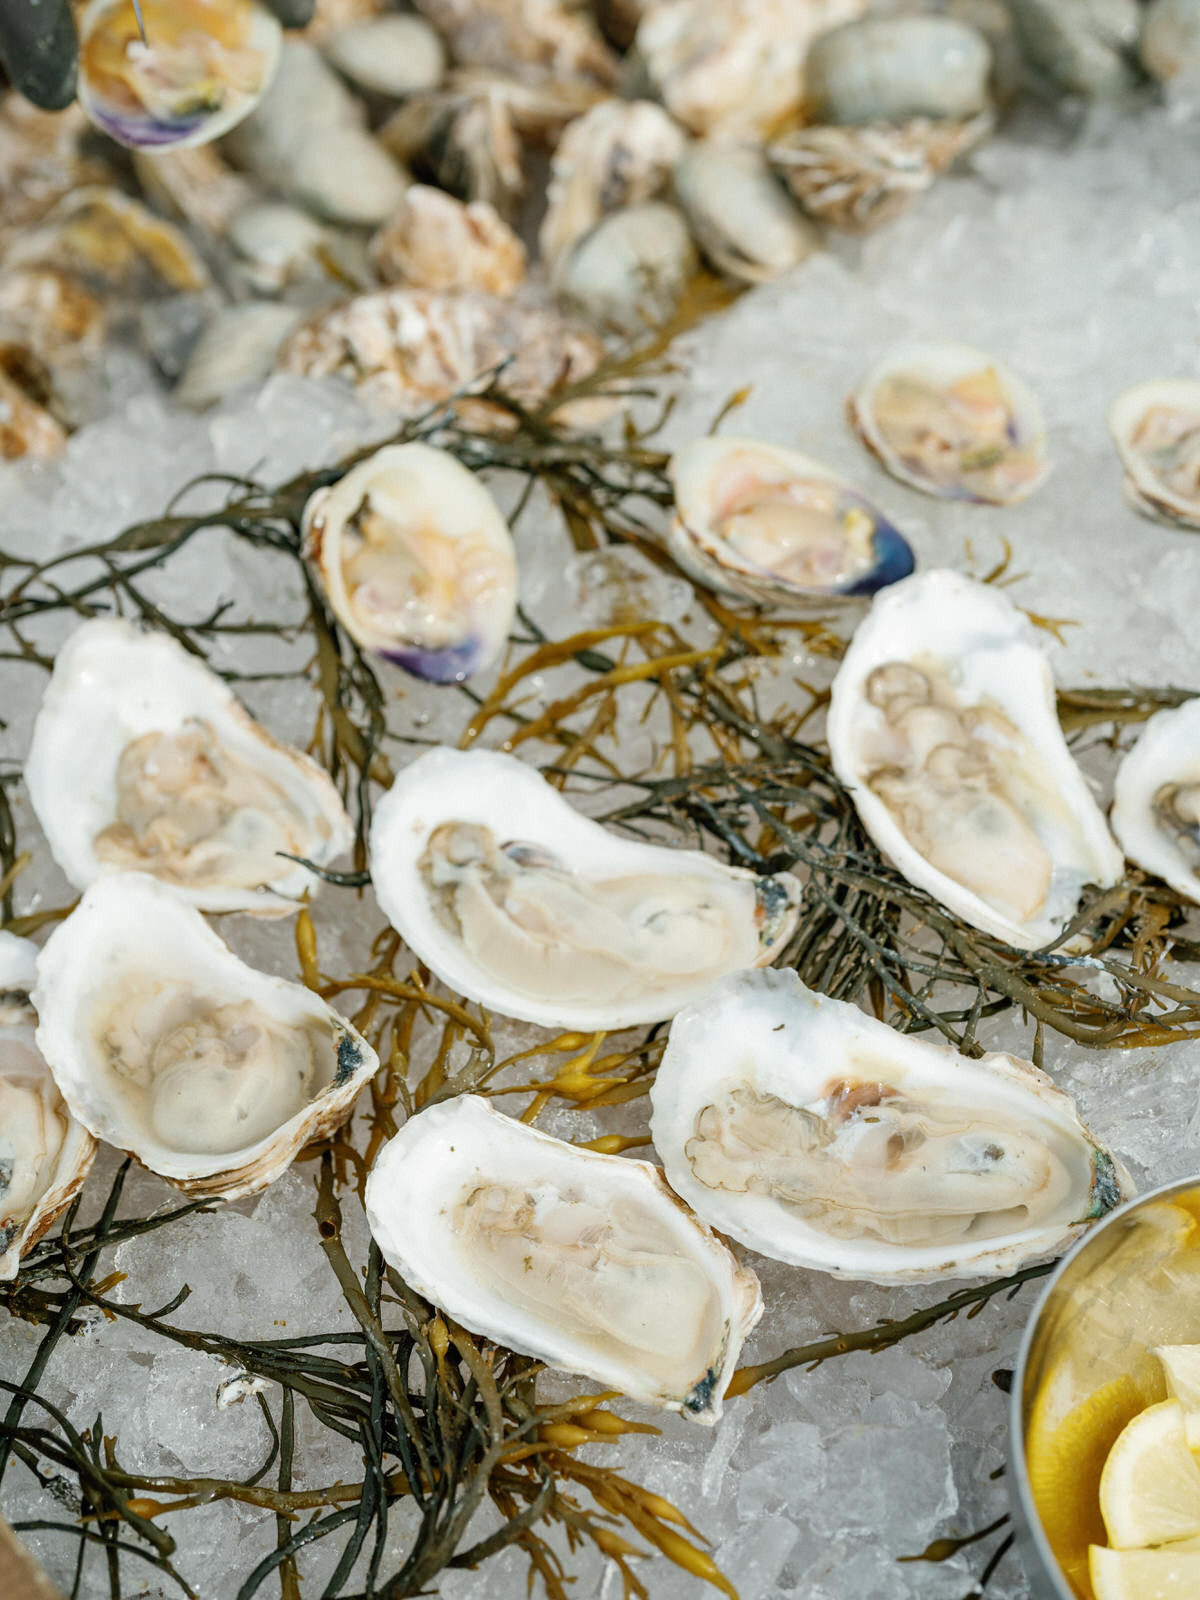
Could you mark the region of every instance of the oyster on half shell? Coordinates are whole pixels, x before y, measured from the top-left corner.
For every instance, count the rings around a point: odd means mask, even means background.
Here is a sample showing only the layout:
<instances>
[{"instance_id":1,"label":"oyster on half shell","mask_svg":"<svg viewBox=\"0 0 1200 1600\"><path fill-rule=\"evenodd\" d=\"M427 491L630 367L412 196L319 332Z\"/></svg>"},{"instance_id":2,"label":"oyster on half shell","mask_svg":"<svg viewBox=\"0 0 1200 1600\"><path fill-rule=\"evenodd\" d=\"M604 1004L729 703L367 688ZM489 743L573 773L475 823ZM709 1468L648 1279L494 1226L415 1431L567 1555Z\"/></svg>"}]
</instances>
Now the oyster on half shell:
<instances>
[{"instance_id":1,"label":"oyster on half shell","mask_svg":"<svg viewBox=\"0 0 1200 1600\"><path fill-rule=\"evenodd\" d=\"M1129 859L1200 904L1200 697L1152 715L1117 770L1111 821L1114 833Z\"/></svg>"},{"instance_id":2,"label":"oyster on half shell","mask_svg":"<svg viewBox=\"0 0 1200 1600\"><path fill-rule=\"evenodd\" d=\"M35 1039L36 1016L29 997L36 978L37 948L29 941L0 930L0 1282L15 1277L21 1258L45 1233L77 1194L90 1168L97 1147L94 1139L70 1114L37 1047Z\"/></svg>"},{"instance_id":3,"label":"oyster on half shell","mask_svg":"<svg viewBox=\"0 0 1200 1600\"><path fill-rule=\"evenodd\" d=\"M374 1051L349 1024L307 988L257 971L240 961L180 894L144 874L131 873L97 880L51 937L37 961L37 1042L71 1111L94 1135L126 1152L185 1192L234 1198L256 1193L280 1175L307 1143L332 1133L347 1119L358 1092L379 1066Z\"/></svg>"},{"instance_id":4,"label":"oyster on half shell","mask_svg":"<svg viewBox=\"0 0 1200 1600\"><path fill-rule=\"evenodd\" d=\"M370 842L371 875L380 906L409 946L450 988L502 1014L542 1024L592 1030L623 1027L665 1019L729 971L765 963L781 951L795 924L801 888L786 872L761 879L698 852L664 848L622 838L580 814L531 768L514 757L494 752L464 752L442 747L421 756L402 772L376 807Z\"/></svg>"},{"instance_id":5,"label":"oyster on half shell","mask_svg":"<svg viewBox=\"0 0 1200 1600\"><path fill-rule=\"evenodd\" d=\"M1108 414L1109 427L1126 472L1125 487L1130 502L1146 516L1173 526L1200 529L1200 382L1193 379L1150 380L1126 390L1114 400Z\"/></svg>"},{"instance_id":6,"label":"oyster on half shell","mask_svg":"<svg viewBox=\"0 0 1200 1600\"><path fill-rule=\"evenodd\" d=\"M814 993L790 970L734 974L676 1017L651 1091L653 1139L672 1187L711 1226L770 1257L844 1277L883 1283L1004 1273L1065 1246L1075 1234L1133 1193L1128 1174L1083 1126L1069 1097L1030 1063L1003 1053L970 1060L947 1047L896 1031L845 1003Z\"/></svg>"},{"instance_id":7,"label":"oyster on half shell","mask_svg":"<svg viewBox=\"0 0 1200 1600\"><path fill-rule=\"evenodd\" d=\"M866 830L902 874L963 919L1020 949L1056 943L1075 914L1085 885L1109 886L1120 879L1124 863L1084 778L1069 752L1058 722L1052 674L1027 619L996 589L942 569L904 580L879 596L853 638L833 684L827 736L835 772L848 788Z\"/></svg>"},{"instance_id":8,"label":"oyster on half shell","mask_svg":"<svg viewBox=\"0 0 1200 1600\"><path fill-rule=\"evenodd\" d=\"M172 885L202 910L280 915L293 910L320 881L288 855L325 865L349 847L354 833L335 788L318 763L274 738L246 712L223 681L166 634L146 631L126 621L98 618L82 624L61 648L38 715L24 774L31 801L55 859L77 889L107 874L142 870Z\"/></svg>"},{"instance_id":9,"label":"oyster on half shell","mask_svg":"<svg viewBox=\"0 0 1200 1600\"><path fill-rule=\"evenodd\" d=\"M681 1412L702 1423L715 1423L744 1339L763 1313L758 1281L717 1237L680 1205L651 1164L586 1151L500 1114L480 1097L462 1096L416 1113L380 1153L366 1183L365 1205L370 1229L386 1260L416 1289L473 1331L567 1370L584 1373L636 1400Z\"/></svg>"}]
</instances>

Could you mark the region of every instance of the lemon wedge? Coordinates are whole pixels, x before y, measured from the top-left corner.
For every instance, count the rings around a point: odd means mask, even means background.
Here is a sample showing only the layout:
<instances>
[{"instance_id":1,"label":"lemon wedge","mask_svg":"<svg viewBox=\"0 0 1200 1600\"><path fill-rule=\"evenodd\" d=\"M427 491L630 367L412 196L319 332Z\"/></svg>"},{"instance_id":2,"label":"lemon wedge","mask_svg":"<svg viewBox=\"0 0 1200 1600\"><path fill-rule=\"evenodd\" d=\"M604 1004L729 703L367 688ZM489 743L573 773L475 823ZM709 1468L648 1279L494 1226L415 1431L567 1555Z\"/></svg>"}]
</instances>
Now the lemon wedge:
<instances>
[{"instance_id":1,"label":"lemon wedge","mask_svg":"<svg viewBox=\"0 0 1200 1600\"><path fill-rule=\"evenodd\" d=\"M1090 1552L1090 1578L1096 1600L1194 1600L1200 1593L1200 1540L1189 1540L1149 1550L1115 1550L1092 1545Z\"/></svg>"},{"instance_id":2,"label":"lemon wedge","mask_svg":"<svg viewBox=\"0 0 1200 1600\"><path fill-rule=\"evenodd\" d=\"M1200 1345L1161 1345L1152 1352L1159 1360L1163 1369L1169 1397L1178 1400L1184 1409L1187 1440L1189 1448L1194 1451L1200 1450Z\"/></svg>"},{"instance_id":3,"label":"lemon wedge","mask_svg":"<svg viewBox=\"0 0 1200 1600\"><path fill-rule=\"evenodd\" d=\"M1112 1448L1101 1474L1099 1489L1100 1506L1110 1545L1117 1550L1139 1549L1200 1535L1200 1470L1188 1447L1183 1408L1178 1400L1167 1400L1147 1408L1125 1426Z\"/></svg>"}]
</instances>

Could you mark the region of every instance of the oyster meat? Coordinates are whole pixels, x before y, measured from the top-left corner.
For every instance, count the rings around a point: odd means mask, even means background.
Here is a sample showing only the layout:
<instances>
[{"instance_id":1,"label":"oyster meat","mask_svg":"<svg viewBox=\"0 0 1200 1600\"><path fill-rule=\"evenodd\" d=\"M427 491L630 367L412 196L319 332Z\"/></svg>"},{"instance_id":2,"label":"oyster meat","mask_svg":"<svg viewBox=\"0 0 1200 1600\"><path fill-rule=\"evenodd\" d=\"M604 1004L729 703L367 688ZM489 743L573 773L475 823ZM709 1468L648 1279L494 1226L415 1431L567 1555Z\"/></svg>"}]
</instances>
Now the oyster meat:
<instances>
[{"instance_id":1,"label":"oyster meat","mask_svg":"<svg viewBox=\"0 0 1200 1600\"><path fill-rule=\"evenodd\" d=\"M77 908L53 934L38 959L37 1042L71 1111L94 1135L123 1150L185 1192L234 1198L256 1193L279 1176L308 1142L332 1134L348 1116L358 1092L379 1066L375 1053L347 1022L308 989L245 966L212 931L201 914L178 893L144 874L130 873L100 879L87 890Z\"/></svg>"},{"instance_id":2,"label":"oyster meat","mask_svg":"<svg viewBox=\"0 0 1200 1600\"><path fill-rule=\"evenodd\" d=\"M913 341L895 347L874 366L847 403L850 420L863 441L891 475L933 497L1008 505L1027 498L1045 479L1050 469L1045 456L1045 426L1038 400L1017 375L982 352L965 345Z\"/></svg>"},{"instance_id":3,"label":"oyster meat","mask_svg":"<svg viewBox=\"0 0 1200 1600\"><path fill-rule=\"evenodd\" d=\"M1126 472L1125 487L1129 500L1141 513L1170 525L1200 529L1200 382L1190 379L1151 380L1126 390L1112 403L1107 421Z\"/></svg>"},{"instance_id":4,"label":"oyster meat","mask_svg":"<svg viewBox=\"0 0 1200 1600\"><path fill-rule=\"evenodd\" d=\"M586 1151L500 1114L481 1097L463 1096L416 1113L381 1151L367 1180L365 1202L370 1229L386 1260L417 1290L476 1333L570 1371L583 1373L636 1400L681 1412L704 1424L716 1421L744 1339L763 1313L758 1281L716 1236L681 1207L652 1164Z\"/></svg>"},{"instance_id":5,"label":"oyster meat","mask_svg":"<svg viewBox=\"0 0 1200 1600\"><path fill-rule=\"evenodd\" d=\"M863 824L880 849L907 879L967 921L1018 948L1031 949L1057 942L1077 910L1084 885L1109 886L1119 880L1124 865L1090 790L1068 750L1057 719L1053 680L1029 622L998 590L948 571L931 571L886 590L855 634L833 686L827 736L835 772L849 789Z\"/></svg>"},{"instance_id":6,"label":"oyster meat","mask_svg":"<svg viewBox=\"0 0 1200 1600\"><path fill-rule=\"evenodd\" d=\"M419 677L438 682L460 682L491 664L504 647L516 608L517 566L511 534L494 501L475 475L445 451L417 442L383 448L354 467L333 486L316 491L306 504L303 521L307 556L318 569L332 609L355 641Z\"/></svg>"},{"instance_id":7,"label":"oyster meat","mask_svg":"<svg viewBox=\"0 0 1200 1600\"><path fill-rule=\"evenodd\" d=\"M791 604L867 595L912 573L914 556L904 536L855 487L815 461L789 449L753 439L707 436L688 445L674 455L669 468L677 509L668 534L668 546L678 565L705 586L765 604Z\"/></svg>"},{"instance_id":8,"label":"oyster meat","mask_svg":"<svg viewBox=\"0 0 1200 1600\"><path fill-rule=\"evenodd\" d=\"M1200 904L1200 699L1192 699L1176 708L1160 711L1149 719L1116 773L1111 826L1128 859Z\"/></svg>"},{"instance_id":9,"label":"oyster meat","mask_svg":"<svg viewBox=\"0 0 1200 1600\"><path fill-rule=\"evenodd\" d=\"M80 626L61 649L37 719L24 775L31 801L56 861L78 889L107 874L141 870L168 882L201 909L282 915L319 886L314 874L289 856L326 865L350 846L354 830L326 772L307 756L277 741L246 712L223 681L168 636L113 619L94 619Z\"/></svg>"},{"instance_id":10,"label":"oyster meat","mask_svg":"<svg viewBox=\"0 0 1200 1600\"><path fill-rule=\"evenodd\" d=\"M36 979L37 949L31 942L0 930L0 1282L15 1277L22 1256L43 1236L80 1189L95 1156L96 1141L71 1115L34 1041L36 1018L29 996Z\"/></svg>"},{"instance_id":11,"label":"oyster meat","mask_svg":"<svg viewBox=\"0 0 1200 1600\"><path fill-rule=\"evenodd\" d=\"M380 906L413 951L451 988L503 1014L540 1024L594 1030L663 1020L730 970L768 963L782 949L794 927L801 890L789 873L761 879L702 854L623 840L580 814L532 769L510 755L439 748L420 757L404 770L376 808L370 843L371 873Z\"/></svg>"},{"instance_id":12,"label":"oyster meat","mask_svg":"<svg viewBox=\"0 0 1200 1600\"><path fill-rule=\"evenodd\" d=\"M842 1002L811 992L790 970L735 974L676 1016L652 1091L651 1131L669 1183L707 1223L765 1255L843 1277L882 1283L1006 1273L1064 1247L1079 1231L1133 1193L1127 1172L1081 1123L1071 1100L1032 1064L1003 1053L970 1060L947 1047L898 1032Z\"/></svg>"}]
</instances>

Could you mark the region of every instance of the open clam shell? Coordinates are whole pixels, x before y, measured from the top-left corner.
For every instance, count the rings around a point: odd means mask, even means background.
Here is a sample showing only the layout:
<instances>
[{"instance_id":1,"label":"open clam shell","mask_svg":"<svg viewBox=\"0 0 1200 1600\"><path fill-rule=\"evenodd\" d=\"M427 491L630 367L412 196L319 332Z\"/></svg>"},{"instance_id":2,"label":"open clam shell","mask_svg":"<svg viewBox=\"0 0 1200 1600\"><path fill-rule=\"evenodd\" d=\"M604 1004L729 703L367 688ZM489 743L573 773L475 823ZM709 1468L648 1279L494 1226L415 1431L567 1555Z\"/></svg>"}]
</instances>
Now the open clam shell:
<instances>
[{"instance_id":1,"label":"open clam shell","mask_svg":"<svg viewBox=\"0 0 1200 1600\"><path fill-rule=\"evenodd\" d=\"M971 1060L944 1046L898 1032L847 1004L810 991L790 970L734 974L676 1017L652 1090L652 1134L670 1184L706 1222L763 1254L837 1276L883 1283L1012 1272L1031 1259L1050 1255L1133 1192L1127 1172L1082 1124L1070 1099L1032 1064L1002 1053Z\"/></svg>"},{"instance_id":2,"label":"open clam shell","mask_svg":"<svg viewBox=\"0 0 1200 1600\"><path fill-rule=\"evenodd\" d=\"M1001 505L1022 501L1044 481L1051 467L1045 457L1045 424L1037 397L1012 370L970 346L951 343L910 341L893 348L874 366L848 401L849 419L863 441L891 475L931 496Z\"/></svg>"},{"instance_id":3,"label":"open clam shell","mask_svg":"<svg viewBox=\"0 0 1200 1600\"><path fill-rule=\"evenodd\" d=\"M531 768L510 755L438 748L418 758L401 773L376 808L370 842L371 874L379 904L411 949L452 989L504 1015L551 1026L592 1030L625 1027L667 1018L728 971L769 962L783 947L795 926L801 887L789 873L760 878L697 852L653 846L620 837L580 814Z\"/></svg>"},{"instance_id":4,"label":"open clam shell","mask_svg":"<svg viewBox=\"0 0 1200 1600\"><path fill-rule=\"evenodd\" d=\"M763 1312L758 1282L723 1243L676 1200L656 1167L648 1163L586 1151L502 1115L479 1097L463 1096L416 1113L381 1151L367 1180L365 1201L369 1227L386 1260L417 1290L475 1332L569 1371L584 1373L636 1400L681 1412L701 1423L715 1423L744 1339Z\"/></svg>"},{"instance_id":5,"label":"open clam shell","mask_svg":"<svg viewBox=\"0 0 1200 1600\"><path fill-rule=\"evenodd\" d=\"M1200 697L1175 708L1161 711L1149 719L1117 771L1111 817L1112 829L1129 859L1162 879L1183 895L1200 904Z\"/></svg>"},{"instance_id":6,"label":"open clam shell","mask_svg":"<svg viewBox=\"0 0 1200 1600\"><path fill-rule=\"evenodd\" d=\"M55 859L77 889L111 872L145 871L171 884L200 909L279 915L293 910L320 881L288 855L326 865L350 846L353 828L329 777L313 760L274 738L245 711L225 683L167 635L103 617L82 624L61 649L40 709L24 774L30 797Z\"/></svg>"},{"instance_id":7,"label":"open clam shell","mask_svg":"<svg viewBox=\"0 0 1200 1600\"><path fill-rule=\"evenodd\" d=\"M707 436L677 451L669 467L677 509L668 534L668 546L677 564L705 586L765 604L792 605L866 596L912 573L914 554L900 531L852 484L805 455L757 439Z\"/></svg>"},{"instance_id":8,"label":"open clam shell","mask_svg":"<svg viewBox=\"0 0 1200 1600\"><path fill-rule=\"evenodd\" d=\"M29 997L36 980L37 948L29 941L0 930L0 1281L15 1278L21 1257L45 1234L79 1191L94 1159L97 1144L89 1132L71 1115L37 1047L35 1036L36 1017Z\"/></svg>"},{"instance_id":9,"label":"open clam shell","mask_svg":"<svg viewBox=\"0 0 1200 1600\"><path fill-rule=\"evenodd\" d=\"M1200 381L1189 379L1152 380L1127 389L1114 400L1108 414L1109 427L1126 472L1125 487L1130 502L1145 515L1168 524L1200 530Z\"/></svg>"},{"instance_id":10,"label":"open clam shell","mask_svg":"<svg viewBox=\"0 0 1200 1600\"><path fill-rule=\"evenodd\" d=\"M347 1118L359 1091L379 1066L375 1053L354 1028L307 988L257 971L236 958L197 911L175 892L141 873L99 879L51 937L38 959L37 1042L71 1111L91 1133L131 1155L184 1192L234 1198L256 1193L280 1175L306 1144L334 1132Z\"/></svg>"},{"instance_id":11,"label":"open clam shell","mask_svg":"<svg viewBox=\"0 0 1200 1600\"><path fill-rule=\"evenodd\" d=\"M130 0L89 0L77 19L80 47L78 98L89 119L119 143L139 150L200 145L226 133L253 110L271 81L279 59L281 28L275 17L255 0L140 0L145 30L144 39Z\"/></svg>"}]
</instances>

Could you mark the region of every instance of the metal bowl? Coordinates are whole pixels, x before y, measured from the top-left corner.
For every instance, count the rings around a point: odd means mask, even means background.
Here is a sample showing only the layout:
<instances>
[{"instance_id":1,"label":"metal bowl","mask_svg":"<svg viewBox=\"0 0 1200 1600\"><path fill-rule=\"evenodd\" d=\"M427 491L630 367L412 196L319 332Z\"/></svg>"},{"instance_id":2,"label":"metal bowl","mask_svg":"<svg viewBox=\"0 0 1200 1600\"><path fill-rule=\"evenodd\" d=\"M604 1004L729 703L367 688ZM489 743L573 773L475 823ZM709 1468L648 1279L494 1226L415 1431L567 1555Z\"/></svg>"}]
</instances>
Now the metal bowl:
<instances>
[{"instance_id":1,"label":"metal bowl","mask_svg":"<svg viewBox=\"0 0 1200 1600\"><path fill-rule=\"evenodd\" d=\"M1105 1300L1096 1294L1097 1275L1132 1233L1148 1222L1150 1208L1188 1196L1195 1215L1200 1216L1200 1178L1191 1177L1169 1183L1133 1199L1092 1228L1062 1260L1040 1297L1027 1324L1018 1355L1011 1392L1007 1486L1017 1543L1034 1600L1079 1600L1079 1592L1065 1576L1051 1548L1035 1506L1028 1474L1025 1446L1027 1424L1040 1384L1057 1355L1074 1340L1086 1345L1089 1320L1105 1309ZM1160 1333L1131 1327L1128 1340L1128 1367L1130 1371L1152 1346L1163 1341ZM1200 1314L1194 1339L1200 1343Z\"/></svg>"}]
</instances>

